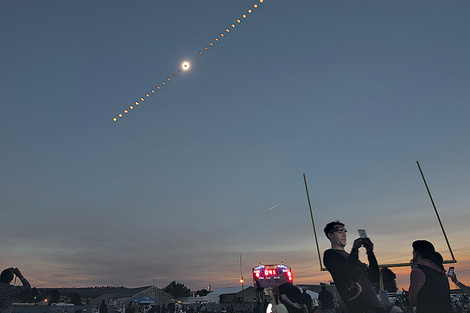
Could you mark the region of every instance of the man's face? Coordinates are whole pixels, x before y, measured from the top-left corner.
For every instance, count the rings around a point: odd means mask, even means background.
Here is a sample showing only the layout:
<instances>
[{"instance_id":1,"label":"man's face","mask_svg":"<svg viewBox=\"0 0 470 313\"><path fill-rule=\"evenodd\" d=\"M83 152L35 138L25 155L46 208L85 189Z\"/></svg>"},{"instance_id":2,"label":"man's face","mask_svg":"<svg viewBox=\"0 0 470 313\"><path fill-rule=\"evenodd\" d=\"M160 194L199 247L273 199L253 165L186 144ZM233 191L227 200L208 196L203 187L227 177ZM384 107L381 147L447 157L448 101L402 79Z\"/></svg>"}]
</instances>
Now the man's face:
<instances>
[{"instance_id":1,"label":"man's face","mask_svg":"<svg viewBox=\"0 0 470 313\"><path fill-rule=\"evenodd\" d=\"M340 225L335 225L335 227L329 234L329 238L332 245L333 246L340 247L344 248L346 245L346 235L347 231L345 227Z\"/></svg>"}]
</instances>

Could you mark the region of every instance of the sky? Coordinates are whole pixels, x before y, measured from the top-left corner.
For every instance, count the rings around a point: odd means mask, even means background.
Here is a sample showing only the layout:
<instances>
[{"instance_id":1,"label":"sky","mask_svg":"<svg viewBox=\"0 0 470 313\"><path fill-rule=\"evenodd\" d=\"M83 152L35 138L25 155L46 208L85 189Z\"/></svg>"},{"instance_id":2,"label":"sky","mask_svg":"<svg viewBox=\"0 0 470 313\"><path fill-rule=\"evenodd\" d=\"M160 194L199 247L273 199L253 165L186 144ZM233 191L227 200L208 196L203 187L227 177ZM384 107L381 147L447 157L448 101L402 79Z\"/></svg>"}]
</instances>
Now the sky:
<instances>
[{"instance_id":1,"label":"sky","mask_svg":"<svg viewBox=\"0 0 470 313\"><path fill-rule=\"evenodd\" d=\"M0 146L0 263L2 268L17 266L35 287L135 286L165 286L175 279L193 290L238 286L241 275L251 283L251 269L259 264L283 263L293 268L295 284L316 284L332 280L327 272L321 272L304 181L306 175L321 255L330 245L322 230L329 221L341 220L349 230L348 251L359 227L364 228L374 244L374 250L380 264L409 262L413 240L429 239L446 260L452 259L416 162L422 168L457 261L454 268L460 281L470 285L469 205L470 63L470 1L311 1L258 0L92 1L25 0L4 2L0 14ZM408 288L410 267L393 268L400 288ZM189 71L180 69L184 61L190 62Z\"/></svg>"}]
</instances>

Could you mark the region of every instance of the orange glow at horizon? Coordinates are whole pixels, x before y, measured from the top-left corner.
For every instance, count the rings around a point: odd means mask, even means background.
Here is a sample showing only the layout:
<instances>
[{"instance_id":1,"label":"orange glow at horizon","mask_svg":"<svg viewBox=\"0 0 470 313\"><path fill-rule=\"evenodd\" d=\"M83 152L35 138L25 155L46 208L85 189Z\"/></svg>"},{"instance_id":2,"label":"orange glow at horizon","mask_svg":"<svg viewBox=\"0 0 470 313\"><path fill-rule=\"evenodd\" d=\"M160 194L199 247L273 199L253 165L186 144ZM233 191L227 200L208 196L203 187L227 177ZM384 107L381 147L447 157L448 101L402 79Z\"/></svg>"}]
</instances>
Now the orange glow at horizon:
<instances>
[{"instance_id":1,"label":"orange glow at horizon","mask_svg":"<svg viewBox=\"0 0 470 313\"><path fill-rule=\"evenodd\" d=\"M328 271L320 271L318 261L311 257L296 263L294 259L289 261L289 266L292 266L292 273L295 277L294 284L299 285L307 284L318 285L323 282L329 284L332 279ZM35 266L30 267L25 265L22 270L30 282L36 287L68 287L77 286L76 282L80 277L80 280L87 279L86 275L81 274L70 273L70 277L66 275L56 279L39 270L35 270ZM451 266L455 266L455 272L459 280L466 285L470 285L470 254L462 251L456 258L458 262L454 264L444 264L446 270ZM204 275L203 282L209 282L214 286L218 285L225 286L227 281L238 281L240 278L238 268L229 274L224 271L219 272L215 271L209 276ZM403 289L408 290L409 286L409 275L411 270L408 266L398 268L389 268L397 275L397 286L399 290ZM459 289L453 282L449 280L451 289ZM188 286L195 289L201 289L201 286ZM83 287L90 287L90 283L83 283ZM94 278L91 274L89 278L91 282ZM380 255L377 255L380 264ZM245 283L251 283L251 281L245 281ZM136 285L126 287L138 287ZM181 279L184 284L184 279Z\"/></svg>"}]
</instances>

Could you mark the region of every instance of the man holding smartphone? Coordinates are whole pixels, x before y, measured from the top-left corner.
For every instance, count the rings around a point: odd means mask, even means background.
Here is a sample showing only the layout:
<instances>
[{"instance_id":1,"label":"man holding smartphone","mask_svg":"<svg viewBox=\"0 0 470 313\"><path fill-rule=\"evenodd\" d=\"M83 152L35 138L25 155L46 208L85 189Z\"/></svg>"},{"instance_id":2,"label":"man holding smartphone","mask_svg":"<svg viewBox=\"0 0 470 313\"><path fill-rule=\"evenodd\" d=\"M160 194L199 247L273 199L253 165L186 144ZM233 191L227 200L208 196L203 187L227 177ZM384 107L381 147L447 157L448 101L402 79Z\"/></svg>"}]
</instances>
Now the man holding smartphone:
<instances>
[{"instance_id":1,"label":"man holding smartphone","mask_svg":"<svg viewBox=\"0 0 470 313\"><path fill-rule=\"evenodd\" d=\"M335 221L327 224L324 229L324 232L331 244L331 248L324 252L323 260L335 283L336 287L344 302L348 313L378 313L385 312L385 307L379 300L376 289L373 283L378 285L379 281L379 270L377 261L373 251L373 244L369 238L357 238L354 242L350 254L345 251L347 231L344 224L339 221ZM369 269L359 260L359 249L365 246L369 264Z\"/></svg>"},{"instance_id":2,"label":"man holding smartphone","mask_svg":"<svg viewBox=\"0 0 470 313\"><path fill-rule=\"evenodd\" d=\"M22 275L18 268L8 268L1 272L0 279L0 313L10 313L13 299L18 294L31 288L30 284ZM22 286L14 286L10 284L13 279L15 275L19 278L22 283Z\"/></svg>"}]
</instances>

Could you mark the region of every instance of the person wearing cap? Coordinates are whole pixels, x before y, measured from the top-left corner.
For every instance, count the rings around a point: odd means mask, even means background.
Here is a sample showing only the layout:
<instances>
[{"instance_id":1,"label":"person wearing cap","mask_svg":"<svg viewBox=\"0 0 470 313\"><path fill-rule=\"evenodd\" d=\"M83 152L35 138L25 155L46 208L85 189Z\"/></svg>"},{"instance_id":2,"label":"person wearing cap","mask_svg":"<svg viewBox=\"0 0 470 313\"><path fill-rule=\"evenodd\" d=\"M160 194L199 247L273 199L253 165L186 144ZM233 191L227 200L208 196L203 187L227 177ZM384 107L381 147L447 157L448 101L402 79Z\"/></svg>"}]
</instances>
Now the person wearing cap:
<instances>
[{"instance_id":1,"label":"person wearing cap","mask_svg":"<svg viewBox=\"0 0 470 313\"><path fill-rule=\"evenodd\" d=\"M0 313L10 313L13 300L15 296L22 292L30 289L31 287L30 283L23 276L18 268L8 268L3 270L0 276ZM10 284L13 279L15 275L17 276L22 283L22 286L15 286Z\"/></svg>"},{"instance_id":2,"label":"person wearing cap","mask_svg":"<svg viewBox=\"0 0 470 313\"><path fill-rule=\"evenodd\" d=\"M347 230L344 224L339 221L334 221L327 224L324 229L324 232L331 244L331 248L324 252L323 260L335 283L337 289L346 307L347 313L377 313L385 312L385 307L379 300L376 289L373 283L378 285L379 281L379 270L377 261L373 251L373 244L369 238L357 238L354 242L350 253L345 252ZM365 247L369 263L369 267L359 261L359 248Z\"/></svg>"}]
</instances>

